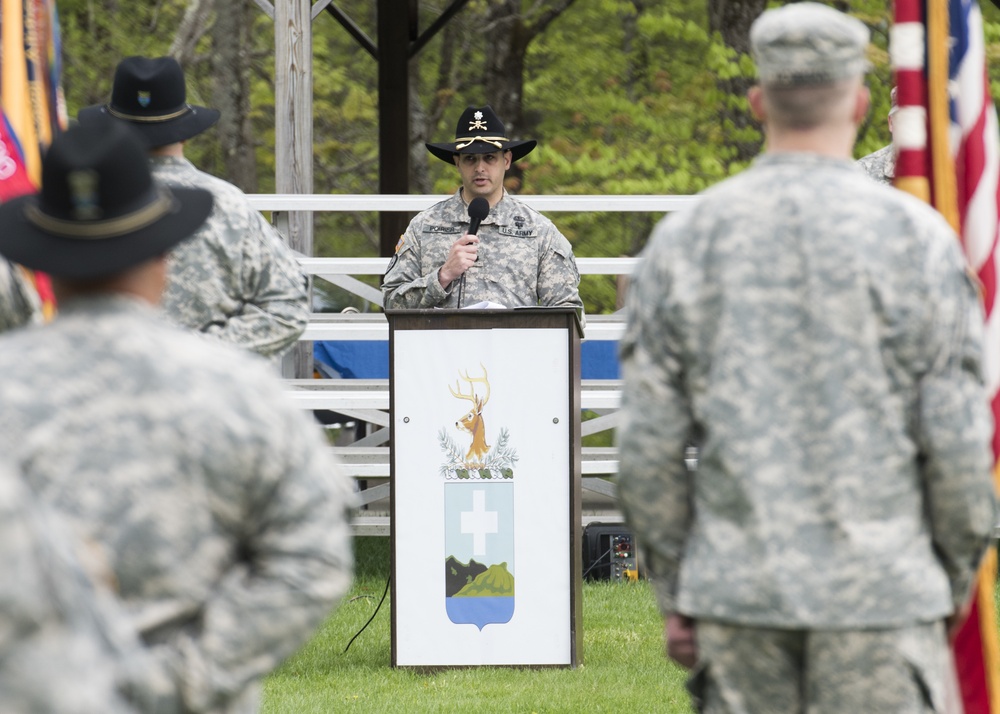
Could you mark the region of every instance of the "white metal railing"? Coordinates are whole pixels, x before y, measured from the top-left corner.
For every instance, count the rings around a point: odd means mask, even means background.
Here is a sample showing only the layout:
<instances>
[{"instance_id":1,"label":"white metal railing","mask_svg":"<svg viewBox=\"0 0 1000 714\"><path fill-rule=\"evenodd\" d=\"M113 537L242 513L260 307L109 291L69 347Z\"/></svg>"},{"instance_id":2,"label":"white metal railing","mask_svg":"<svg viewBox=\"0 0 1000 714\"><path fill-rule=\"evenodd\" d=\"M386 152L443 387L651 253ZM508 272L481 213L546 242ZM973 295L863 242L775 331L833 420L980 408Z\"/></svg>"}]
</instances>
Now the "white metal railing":
<instances>
[{"instance_id":1,"label":"white metal railing","mask_svg":"<svg viewBox=\"0 0 1000 714\"><path fill-rule=\"evenodd\" d=\"M321 277L347 275L380 275L384 273L390 259L385 257L344 257L330 258L301 256L299 260L308 273ZM638 262L638 258L630 257L577 257L576 261L581 274L600 275L617 275L631 271Z\"/></svg>"},{"instance_id":2,"label":"white metal railing","mask_svg":"<svg viewBox=\"0 0 1000 714\"><path fill-rule=\"evenodd\" d=\"M359 194L252 194L248 196L253 207L263 211L351 212L356 211L420 211L449 197L441 194L387 194L381 195ZM671 212L688 206L698 198L694 196L644 195L529 195L518 194L517 199L538 211L573 212Z\"/></svg>"},{"instance_id":3,"label":"white metal railing","mask_svg":"<svg viewBox=\"0 0 1000 714\"><path fill-rule=\"evenodd\" d=\"M306 341L342 340L375 341L384 341L388 339L388 323L383 313L358 313L354 314L334 313L314 313L300 339ZM584 340L603 341L617 341L625 330L621 313L606 315L588 315Z\"/></svg>"},{"instance_id":4,"label":"white metal railing","mask_svg":"<svg viewBox=\"0 0 1000 714\"><path fill-rule=\"evenodd\" d=\"M354 295L380 306L382 302L381 292L376 288L353 277L360 275L383 275L388 265L390 258L380 257L352 258L331 258L299 256L299 261L305 273L335 285ZM576 262L581 275L629 275L638 263L638 258L628 257L599 257L595 258L577 258ZM301 338L305 340L333 339L325 334L331 329L338 329L322 322L323 318L317 316ZM356 322L355 328L361 331L358 335L347 339L386 339L385 329L377 325L363 325ZM589 315L587 334L590 339L617 339L617 336L604 336L592 333ZM384 327L384 318L380 321Z\"/></svg>"}]
</instances>

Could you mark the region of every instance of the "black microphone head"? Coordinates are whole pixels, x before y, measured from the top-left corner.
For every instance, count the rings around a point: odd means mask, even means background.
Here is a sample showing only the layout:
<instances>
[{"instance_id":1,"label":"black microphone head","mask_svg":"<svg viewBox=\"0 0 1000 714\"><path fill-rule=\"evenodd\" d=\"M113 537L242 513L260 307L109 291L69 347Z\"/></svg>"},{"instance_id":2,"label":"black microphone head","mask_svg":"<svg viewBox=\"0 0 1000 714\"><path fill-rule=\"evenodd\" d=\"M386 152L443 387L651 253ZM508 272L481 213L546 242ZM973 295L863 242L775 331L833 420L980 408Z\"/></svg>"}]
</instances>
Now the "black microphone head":
<instances>
[{"instance_id":1,"label":"black microphone head","mask_svg":"<svg viewBox=\"0 0 1000 714\"><path fill-rule=\"evenodd\" d=\"M477 197L472 199L468 206L468 213L470 217L470 225L468 231L472 236L477 234L482 220L488 216L490 207L488 201L482 197Z\"/></svg>"},{"instance_id":2,"label":"black microphone head","mask_svg":"<svg viewBox=\"0 0 1000 714\"><path fill-rule=\"evenodd\" d=\"M488 216L490 208L488 201L482 197L474 197L468 205L468 215L473 219L481 221Z\"/></svg>"}]
</instances>

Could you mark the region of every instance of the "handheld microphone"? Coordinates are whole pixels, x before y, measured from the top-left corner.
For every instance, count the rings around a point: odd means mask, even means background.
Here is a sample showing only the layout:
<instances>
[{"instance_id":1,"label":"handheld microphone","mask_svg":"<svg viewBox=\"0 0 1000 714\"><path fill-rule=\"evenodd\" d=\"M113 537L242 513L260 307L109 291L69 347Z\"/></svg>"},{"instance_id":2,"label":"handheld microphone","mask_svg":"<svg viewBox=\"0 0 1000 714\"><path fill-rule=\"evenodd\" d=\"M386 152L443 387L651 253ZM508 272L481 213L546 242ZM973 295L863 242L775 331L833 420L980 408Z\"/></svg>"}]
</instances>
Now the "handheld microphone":
<instances>
[{"instance_id":1,"label":"handheld microphone","mask_svg":"<svg viewBox=\"0 0 1000 714\"><path fill-rule=\"evenodd\" d=\"M468 234L472 235L476 235L479 229L482 220L488 216L490 208L488 201L482 197L477 197L472 199L468 206L468 213L470 217L470 222ZM465 278L465 273L463 273L459 281L458 302L458 307L461 309Z\"/></svg>"},{"instance_id":2,"label":"handheld microphone","mask_svg":"<svg viewBox=\"0 0 1000 714\"><path fill-rule=\"evenodd\" d=\"M487 199L480 197L476 197L469 203L468 210L468 214L470 217L470 224L468 233L472 235L476 235L479 229L482 220L488 216L490 208Z\"/></svg>"}]
</instances>

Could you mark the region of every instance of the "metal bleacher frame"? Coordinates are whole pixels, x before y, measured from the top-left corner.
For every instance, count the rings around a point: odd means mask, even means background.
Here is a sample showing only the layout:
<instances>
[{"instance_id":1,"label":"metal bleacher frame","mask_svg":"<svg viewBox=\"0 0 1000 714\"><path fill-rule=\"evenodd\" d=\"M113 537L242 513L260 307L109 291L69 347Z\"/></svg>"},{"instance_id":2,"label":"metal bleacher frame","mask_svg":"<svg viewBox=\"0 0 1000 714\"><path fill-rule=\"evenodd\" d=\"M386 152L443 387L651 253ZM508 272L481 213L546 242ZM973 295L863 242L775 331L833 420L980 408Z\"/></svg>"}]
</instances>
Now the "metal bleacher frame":
<instances>
[{"instance_id":1,"label":"metal bleacher frame","mask_svg":"<svg viewBox=\"0 0 1000 714\"><path fill-rule=\"evenodd\" d=\"M376 504L387 502L389 490L389 392L387 379L286 379L288 397L302 409L332 411L365 424L367 433L349 444L332 447L349 475L358 481L361 507L352 521L355 535L389 535L388 508L376 509ZM249 196L253 207L272 214L272 221L283 236L288 236L288 212L316 212L421 211L446 197L438 195L294 195L258 194ZM690 196L518 196L521 200L541 212L639 212L666 213L683 207L695 199ZM314 279L325 280L381 308L381 291L355 276L383 275L390 259L383 257L343 257L321 258L300 256L303 271ZM582 487L596 502L592 508L584 507L583 522L612 521L621 520L614 503L615 487L612 477L617 473L618 461L615 447L582 447ZM363 313L314 313L300 340L388 340L388 324L382 312ZM621 389L620 380L582 380L581 385L581 408L598 415L581 423L583 437L617 427ZM637 263L637 258L576 257L581 275L628 275ZM585 340L618 340L624 328L621 312L609 315L587 315Z\"/></svg>"}]
</instances>

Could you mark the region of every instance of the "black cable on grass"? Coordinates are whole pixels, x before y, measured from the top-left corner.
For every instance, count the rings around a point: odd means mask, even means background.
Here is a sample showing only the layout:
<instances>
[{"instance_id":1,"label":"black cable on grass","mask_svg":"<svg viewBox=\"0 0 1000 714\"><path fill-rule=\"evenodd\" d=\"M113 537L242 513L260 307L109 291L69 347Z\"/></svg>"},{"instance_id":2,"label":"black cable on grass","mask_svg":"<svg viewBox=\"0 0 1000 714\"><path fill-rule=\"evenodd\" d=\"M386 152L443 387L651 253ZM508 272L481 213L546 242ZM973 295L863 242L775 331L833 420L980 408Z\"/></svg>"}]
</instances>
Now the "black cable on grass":
<instances>
[{"instance_id":1,"label":"black cable on grass","mask_svg":"<svg viewBox=\"0 0 1000 714\"><path fill-rule=\"evenodd\" d=\"M343 652L346 654L354 640L362 633L373 620L385 599L389 589L391 578L388 578L386 584L385 589L381 598L374 612L365 624L351 639Z\"/></svg>"},{"instance_id":2,"label":"black cable on grass","mask_svg":"<svg viewBox=\"0 0 1000 714\"><path fill-rule=\"evenodd\" d=\"M591 563L591 564L582 574L581 578L586 577L586 575L598 565L601 565L607 567L611 567L611 562L606 563L602 562L605 556L609 556L612 552L612 548L609 549Z\"/></svg>"}]
</instances>

